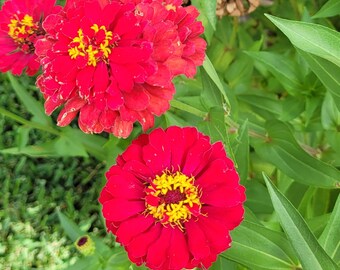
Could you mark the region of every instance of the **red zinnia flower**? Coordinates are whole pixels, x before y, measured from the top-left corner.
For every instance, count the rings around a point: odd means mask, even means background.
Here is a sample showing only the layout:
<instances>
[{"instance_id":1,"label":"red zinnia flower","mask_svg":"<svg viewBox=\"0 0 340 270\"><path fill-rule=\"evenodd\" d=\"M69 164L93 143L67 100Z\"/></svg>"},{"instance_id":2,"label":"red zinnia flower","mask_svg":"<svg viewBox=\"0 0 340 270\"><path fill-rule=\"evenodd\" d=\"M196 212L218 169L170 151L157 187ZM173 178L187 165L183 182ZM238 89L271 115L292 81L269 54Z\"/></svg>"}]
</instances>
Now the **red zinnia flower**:
<instances>
[{"instance_id":1,"label":"red zinnia flower","mask_svg":"<svg viewBox=\"0 0 340 270\"><path fill-rule=\"evenodd\" d=\"M127 251L130 260L138 265L145 263L150 269L177 270L184 268L209 267L216 259L218 254L230 247L231 241L229 231L239 225L243 218L244 211L243 204L245 198L244 187L239 184L239 177L232 162L226 155L223 145L219 142L211 144L208 137L200 133L194 128L171 127L165 130L156 129L148 135L144 134L134 141L117 160L117 165L112 166L106 175L107 182L101 193L99 200L103 207L103 215L106 220L107 229L117 236L117 241L123 245Z\"/></svg>"},{"instance_id":2,"label":"red zinnia flower","mask_svg":"<svg viewBox=\"0 0 340 270\"><path fill-rule=\"evenodd\" d=\"M198 36L204 31L201 23L196 21L197 13L176 5L172 10L160 0L151 1L125 0L80 1L70 0L63 11L57 15L49 16L43 25L48 35L37 43L36 50L41 59L43 73L38 79L37 84L46 98L45 107L46 113L50 114L58 107L64 105L58 117L58 125L63 126L67 125L79 114L78 124L85 133L109 132L119 137L126 137L132 132L133 124L137 120L145 131L154 125L154 115L160 116L168 109L175 90L171 81L175 75L182 74L193 76L196 71L196 66L202 64L204 57L205 41Z\"/></svg>"},{"instance_id":3,"label":"red zinnia flower","mask_svg":"<svg viewBox=\"0 0 340 270\"><path fill-rule=\"evenodd\" d=\"M41 26L42 22L47 15L59 11L61 7L57 6L54 6L56 0L35 0L29 1L12 0L5 2L0 13L0 71L5 72L11 70L12 73L19 76L25 68L28 75L33 75L38 71L40 66L36 56L34 53L34 44L36 40L44 36L45 33Z\"/></svg>"}]
</instances>

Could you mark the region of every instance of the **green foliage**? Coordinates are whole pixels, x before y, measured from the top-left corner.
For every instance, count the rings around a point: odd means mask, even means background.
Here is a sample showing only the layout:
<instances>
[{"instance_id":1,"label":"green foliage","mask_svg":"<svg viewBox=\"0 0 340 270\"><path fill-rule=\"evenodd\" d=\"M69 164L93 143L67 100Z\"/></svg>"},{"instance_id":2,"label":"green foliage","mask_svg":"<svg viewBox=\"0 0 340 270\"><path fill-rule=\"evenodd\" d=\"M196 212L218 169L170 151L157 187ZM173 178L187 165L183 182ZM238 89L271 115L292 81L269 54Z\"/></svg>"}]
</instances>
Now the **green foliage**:
<instances>
[{"instance_id":1,"label":"green foliage","mask_svg":"<svg viewBox=\"0 0 340 270\"><path fill-rule=\"evenodd\" d=\"M171 125L194 126L211 137L212 142L222 141L230 157L234 160L247 195L245 221L232 232L232 247L221 255L211 269L283 269L339 269L340 261L339 227L340 213L340 67L339 0L293 1L273 1L272 5L259 7L256 11L242 18L215 17L216 1L192 0L200 11L208 47L205 62L194 79L179 77L175 79L176 94L169 111L156 120L156 125L165 128ZM75 124L61 129L55 125L56 113L49 117L45 116L42 96L34 86L34 79L1 74L0 79L0 128L2 132L0 140L0 176L2 187L0 205L0 236L0 264L16 269L25 264L32 268L53 269L145 269L131 265L125 252L105 231L105 225L101 219L97 198L104 181L103 174L116 158L142 130L137 125L129 139L124 140L105 135L88 135L80 131ZM80 236L88 233L94 239L97 251L94 255L84 257L77 253L72 243ZM10 263L19 250L24 253L12 267ZM58 250L55 255L51 246Z\"/></svg>"}]
</instances>

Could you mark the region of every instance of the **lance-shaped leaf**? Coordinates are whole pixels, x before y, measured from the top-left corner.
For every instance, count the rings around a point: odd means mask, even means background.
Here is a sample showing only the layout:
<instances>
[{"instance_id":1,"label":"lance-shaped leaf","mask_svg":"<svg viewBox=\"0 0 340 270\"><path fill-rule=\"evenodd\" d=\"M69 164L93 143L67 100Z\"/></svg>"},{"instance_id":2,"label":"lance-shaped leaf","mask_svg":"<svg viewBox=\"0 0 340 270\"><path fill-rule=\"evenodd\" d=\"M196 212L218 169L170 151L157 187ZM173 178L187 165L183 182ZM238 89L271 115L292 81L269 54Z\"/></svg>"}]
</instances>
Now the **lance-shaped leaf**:
<instances>
[{"instance_id":1,"label":"lance-shaped leaf","mask_svg":"<svg viewBox=\"0 0 340 270\"><path fill-rule=\"evenodd\" d=\"M340 66L340 52L339 48L340 40L340 33L336 31L326 27L317 24L295 21L283 19L266 14L266 15L290 40L295 46L304 51L314 54L330 61L339 66Z\"/></svg>"},{"instance_id":2,"label":"lance-shaped leaf","mask_svg":"<svg viewBox=\"0 0 340 270\"><path fill-rule=\"evenodd\" d=\"M283 234L266 228L262 225L244 220L242 224L231 233L233 241L231 248L221 255L226 258L242 264L252 269L259 270L268 269L296 269L298 263L294 252L288 241Z\"/></svg>"},{"instance_id":3,"label":"lance-shaped leaf","mask_svg":"<svg viewBox=\"0 0 340 270\"><path fill-rule=\"evenodd\" d=\"M330 0L326 2L321 8L312 18L319 18L330 17L338 15L340 15L340 1L338 0Z\"/></svg>"},{"instance_id":4,"label":"lance-shaped leaf","mask_svg":"<svg viewBox=\"0 0 340 270\"><path fill-rule=\"evenodd\" d=\"M8 77L13 88L13 89L20 100L27 110L34 116L36 121L41 124L47 125L51 123L51 121L50 117L45 114L44 108L42 104L36 100L34 98L25 88L24 86L20 84L18 79L9 73L8 72Z\"/></svg>"},{"instance_id":5,"label":"lance-shaped leaf","mask_svg":"<svg viewBox=\"0 0 340 270\"><path fill-rule=\"evenodd\" d=\"M326 251L333 259L337 264L340 264L340 232L339 234L340 226L340 197L339 195L335 205L329 221L325 229L320 237L319 241Z\"/></svg>"},{"instance_id":6,"label":"lance-shaped leaf","mask_svg":"<svg viewBox=\"0 0 340 270\"><path fill-rule=\"evenodd\" d=\"M274 186L269 178L264 173L263 175L264 179L268 188L274 208L280 220L280 222L289 240L299 257L301 263L304 269L323 270L334 270L339 269L335 263L328 255L318 242L317 240L310 230L305 221L299 213L285 196Z\"/></svg>"},{"instance_id":7,"label":"lance-shaped leaf","mask_svg":"<svg viewBox=\"0 0 340 270\"><path fill-rule=\"evenodd\" d=\"M340 110L340 68L336 65L329 61L315 55L305 52L301 50L297 50L303 57L307 62L311 69L325 86L332 96L337 106L338 110Z\"/></svg>"},{"instance_id":8,"label":"lance-shaped leaf","mask_svg":"<svg viewBox=\"0 0 340 270\"><path fill-rule=\"evenodd\" d=\"M318 187L329 188L336 188L340 187L340 171L328 164L313 157L302 149L295 139L289 127L285 123L275 120L271 120L266 122L266 128L268 135L268 140L254 140L253 145L258 155L265 160L273 164L284 173L288 176L297 181L304 184Z\"/></svg>"},{"instance_id":9,"label":"lance-shaped leaf","mask_svg":"<svg viewBox=\"0 0 340 270\"><path fill-rule=\"evenodd\" d=\"M230 104L222 83L213 65L207 56L201 68L201 73L203 88L202 95L201 93L202 103L208 108L215 106L220 106L223 102L229 109Z\"/></svg>"}]
</instances>

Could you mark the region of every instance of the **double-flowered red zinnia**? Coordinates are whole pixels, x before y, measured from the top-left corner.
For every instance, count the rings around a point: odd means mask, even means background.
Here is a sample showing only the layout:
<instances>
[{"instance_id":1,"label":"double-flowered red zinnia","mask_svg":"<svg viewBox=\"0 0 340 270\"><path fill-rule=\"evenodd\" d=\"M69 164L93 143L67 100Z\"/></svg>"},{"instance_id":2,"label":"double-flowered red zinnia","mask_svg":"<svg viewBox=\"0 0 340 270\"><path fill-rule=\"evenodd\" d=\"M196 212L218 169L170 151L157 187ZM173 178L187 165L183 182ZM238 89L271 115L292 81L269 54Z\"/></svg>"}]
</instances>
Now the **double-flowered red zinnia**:
<instances>
[{"instance_id":1,"label":"double-flowered red zinnia","mask_svg":"<svg viewBox=\"0 0 340 270\"><path fill-rule=\"evenodd\" d=\"M173 76L184 74L190 77L195 75L197 65L202 65L206 42L199 36L203 31L203 25L196 20L198 13L194 7L185 8L180 5L182 1L142 0L68 0L63 11L56 15L49 16L43 24L47 34L45 39L39 41L36 46L36 52L41 60L43 73L38 79L37 84L46 98L45 109L47 114L51 114L56 108L63 106L58 118L58 125L63 126L68 125L77 115L79 127L86 133L100 133L104 131L125 138L131 133L134 122L139 121L144 131L154 125L154 115L161 115L167 110L174 93Z\"/></svg>"},{"instance_id":2,"label":"double-flowered red zinnia","mask_svg":"<svg viewBox=\"0 0 340 270\"><path fill-rule=\"evenodd\" d=\"M56 0L33 0L29 1L15 0L10 0L5 2L0 12L0 71L2 72L11 71L14 75L19 75L25 70L28 75L33 75L38 71L40 66L34 51L35 50L34 45L36 41L44 36L45 32L42 28L41 24L45 17L52 13L59 11L61 7L54 6Z\"/></svg>"},{"instance_id":3,"label":"double-flowered red zinnia","mask_svg":"<svg viewBox=\"0 0 340 270\"><path fill-rule=\"evenodd\" d=\"M117 236L117 242L121 243L126 250L131 261L139 265L144 264L151 269L164 270L179 270L184 268L189 269L196 267L207 268L216 260L218 254L229 248L231 244L230 231L240 224L244 215L243 203L245 199L244 187L239 184L239 177L231 160L227 156L222 143L218 142L211 145L209 138L191 127L182 128L170 126L167 130L156 129L148 135L142 135L131 144L122 155L118 157L116 165L112 166L106 175L107 182L102 191L99 199L108 230Z\"/></svg>"}]
</instances>

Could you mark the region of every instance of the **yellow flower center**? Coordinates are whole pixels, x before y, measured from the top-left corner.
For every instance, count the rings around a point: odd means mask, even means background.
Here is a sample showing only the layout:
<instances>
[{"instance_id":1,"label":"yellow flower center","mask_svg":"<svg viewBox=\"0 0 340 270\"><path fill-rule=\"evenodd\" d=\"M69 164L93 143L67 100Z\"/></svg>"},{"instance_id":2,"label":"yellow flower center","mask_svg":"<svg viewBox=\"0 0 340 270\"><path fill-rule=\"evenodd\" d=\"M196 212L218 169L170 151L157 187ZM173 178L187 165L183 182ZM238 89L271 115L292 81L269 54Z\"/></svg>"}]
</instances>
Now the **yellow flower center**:
<instances>
[{"instance_id":1,"label":"yellow flower center","mask_svg":"<svg viewBox=\"0 0 340 270\"><path fill-rule=\"evenodd\" d=\"M74 37L69 46L68 52L71 59L75 59L78 57L87 57L88 59L87 64L95 67L98 61L102 60L106 62L111 52L113 47L116 46L116 42L119 38L118 35L113 36L112 31L108 31L105 26L99 26L95 23L90 29L94 32L89 36L85 36L82 29L77 30L78 36Z\"/></svg>"},{"instance_id":2,"label":"yellow flower center","mask_svg":"<svg viewBox=\"0 0 340 270\"><path fill-rule=\"evenodd\" d=\"M8 29L8 34L16 43L21 45L25 44L28 46L33 42L28 38L32 35L36 33L38 29L39 29L38 24L33 21L33 17L27 14L25 14L23 18L19 19L18 15L15 14L10 21L10 24L8 24L9 30Z\"/></svg>"},{"instance_id":3,"label":"yellow flower center","mask_svg":"<svg viewBox=\"0 0 340 270\"><path fill-rule=\"evenodd\" d=\"M175 11L176 13L176 6L175 6L172 4L169 4L165 5L165 7L168 11L171 10Z\"/></svg>"},{"instance_id":4,"label":"yellow flower center","mask_svg":"<svg viewBox=\"0 0 340 270\"><path fill-rule=\"evenodd\" d=\"M180 172L171 173L166 170L161 176L157 176L146 189L146 195L145 199L146 209L145 214L150 214L164 225L170 224L172 226L176 225L181 229L183 229L183 223L189 220L193 215L198 216L202 207L200 200L201 193L196 185L194 185L195 177L189 177Z\"/></svg>"}]
</instances>

